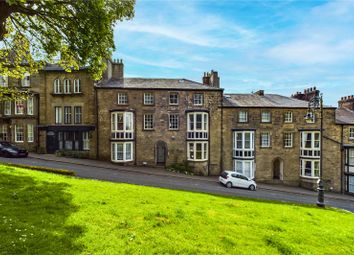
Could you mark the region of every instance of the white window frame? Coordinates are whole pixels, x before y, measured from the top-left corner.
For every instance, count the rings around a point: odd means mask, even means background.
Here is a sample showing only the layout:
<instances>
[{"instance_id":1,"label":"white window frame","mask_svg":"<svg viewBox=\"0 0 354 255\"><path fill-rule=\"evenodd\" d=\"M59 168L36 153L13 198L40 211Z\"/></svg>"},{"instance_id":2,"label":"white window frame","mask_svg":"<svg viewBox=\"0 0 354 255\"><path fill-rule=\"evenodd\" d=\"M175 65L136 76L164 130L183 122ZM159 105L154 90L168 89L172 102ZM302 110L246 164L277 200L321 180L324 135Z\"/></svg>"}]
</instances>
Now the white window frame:
<instances>
[{"instance_id":1,"label":"white window frame","mask_svg":"<svg viewBox=\"0 0 354 255\"><path fill-rule=\"evenodd\" d=\"M202 93L197 93L193 94L193 105L198 106L202 106L204 102L204 94Z\"/></svg>"},{"instance_id":2,"label":"white window frame","mask_svg":"<svg viewBox=\"0 0 354 255\"><path fill-rule=\"evenodd\" d=\"M24 100L15 100L15 115L24 115L24 111L25 107L24 104ZM22 107L18 106L22 104ZM23 110L20 110L21 109Z\"/></svg>"},{"instance_id":3,"label":"white window frame","mask_svg":"<svg viewBox=\"0 0 354 255\"><path fill-rule=\"evenodd\" d=\"M21 86L24 87L30 87L30 74L28 73L26 73L24 77L21 81Z\"/></svg>"},{"instance_id":4,"label":"white window frame","mask_svg":"<svg viewBox=\"0 0 354 255\"><path fill-rule=\"evenodd\" d=\"M86 151L90 150L90 136L88 131L86 131L82 133L83 146L83 150L87 150Z\"/></svg>"},{"instance_id":5,"label":"white window frame","mask_svg":"<svg viewBox=\"0 0 354 255\"><path fill-rule=\"evenodd\" d=\"M74 79L74 91L72 92L77 93L82 93L81 88L81 80L79 79Z\"/></svg>"},{"instance_id":6,"label":"white window frame","mask_svg":"<svg viewBox=\"0 0 354 255\"><path fill-rule=\"evenodd\" d=\"M354 148L347 148L346 151L346 157L345 162L346 172L350 173L354 173Z\"/></svg>"},{"instance_id":7,"label":"white window frame","mask_svg":"<svg viewBox=\"0 0 354 255\"><path fill-rule=\"evenodd\" d=\"M33 97L29 97L27 100L27 115L34 115L34 99Z\"/></svg>"},{"instance_id":8,"label":"white window frame","mask_svg":"<svg viewBox=\"0 0 354 255\"><path fill-rule=\"evenodd\" d=\"M8 79L9 81L8 76L1 76L0 74L0 87L8 87Z\"/></svg>"},{"instance_id":9,"label":"white window frame","mask_svg":"<svg viewBox=\"0 0 354 255\"><path fill-rule=\"evenodd\" d=\"M284 148L292 148L293 146L293 133L291 132L287 132L283 133L283 136Z\"/></svg>"},{"instance_id":10,"label":"white window frame","mask_svg":"<svg viewBox=\"0 0 354 255\"><path fill-rule=\"evenodd\" d=\"M63 111L61 106L56 106L55 108L54 106L55 120L55 124L62 124L63 120Z\"/></svg>"},{"instance_id":11,"label":"white window frame","mask_svg":"<svg viewBox=\"0 0 354 255\"><path fill-rule=\"evenodd\" d=\"M179 114L169 114L169 130L179 130Z\"/></svg>"},{"instance_id":12,"label":"white window frame","mask_svg":"<svg viewBox=\"0 0 354 255\"><path fill-rule=\"evenodd\" d=\"M169 105L178 105L179 103L179 93L177 92L169 92ZM173 97L175 98L171 98L171 96Z\"/></svg>"},{"instance_id":13,"label":"white window frame","mask_svg":"<svg viewBox=\"0 0 354 255\"><path fill-rule=\"evenodd\" d=\"M240 111L238 115L238 122L241 123L247 123L248 121L248 112L246 111Z\"/></svg>"},{"instance_id":14,"label":"white window frame","mask_svg":"<svg viewBox=\"0 0 354 255\"><path fill-rule=\"evenodd\" d=\"M25 139L24 126L22 125L15 125L15 142L18 143L23 143Z\"/></svg>"},{"instance_id":15,"label":"white window frame","mask_svg":"<svg viewBox=\"0 0 354 255\"><path fill-rule=\"evenodd\" d=\"M255 133L256 132L247 130L248 131L234 131L233 134L233 157L236 158L244 158L246 159L250 158L254 158L255 146Z\"/></svg>"},{"instance_id":16,"label":"white window frame","mask_svg":"<svg viewBox=\"0 0 354 255\"><path fill-rule=\"evenodd\" d=\"M117 111L119 112L112 112L111 115L111 139L133 139L134 137L134 114L135 113L131 112ZM121 117L122 122L118 122L119 118L120 115ZM122 128L119 127L119 123L122 123Z\"/></svg>"},{"instance_id":17,"label":"white window frame","mask_svg":"<svg viewBox=\"0 0 354 255\"><path fill-rule=\"evenodd\" d=\"M267 148L271 147L271 137L270 132L261 132L260 137L260 147L263 148ZM263 139L266 137L267 137L267 139Z\"/></svg>"},{"instance_id":18,"label":"white window frame","mask_svg":"<svg viewBox=\"0 0 354 255\"><path fill-rule=\"evenodd\" d=\"M288 111L284 113L284 123L292 123L293 121L293 115L292 111Z\"/></svg>"},{"instance_id":19,"label":"white window frame","mask_svg":"<svg viewBox=\"0 0 354 255\"><path fill-rule=\"evenodd\" d=\"M300 156L308 158L319 158L320 156L321 150L320 146L321 144L320 139L321 139L319 131L302 131L300 134ZM309 134L311 136L311 140L309 141L310 145L310 147L305 147L308 145L307 140ZM318 139L317 141L316 139L316 135Z\"/></svg>"},{"instance_id":20,"label":"white window frame","mask_svg":"<svg viewBox=\"0 0 354 255\"><path fill-rule=\"evenodd\" d=\"M190 112L188 113L187 114L187 139L200 140L206 140L208 139L209 125L209 114L206 112ZM198 116L201 116L201 121L196 121L198 120Z\"/></svg>"},{"instance_id":21,"label":"white window frame","mask_svg":"<svg viewBox=\"0 0 354 255\"><path fill-rule=\"evenodd\" d=\"M134 149L133 142L111 142L111 161L114 162L129 162L134 160ZM122 159L118 159L118 150L117 152L118 145L122 145L122 152L123 156ZM128 158L127 150L128 144L130 147L130 153Z\"/></svg>"},{"instance_id":22,"label":"white window frame","mask_svg":"<svg viewBox=\"0 0 354 255\"><path fill-rule=\"evenodd\" d=\"M255 165L254 160L246 160L234 159L233 162L233 170L237 173L243 174L244 175L251 179L253 179L255 176ZM245 171L247 170L246 165L249 165L249 171ZM241 167L238 166L242 165L241 166Z\"/></svg>"},{"instance_id":23,"label":"white window frame","mask_svg":"<svg viewBox=\"0 0 354 255\"><path fill-rule=\"evenodd\" d=\"M301 177L310 178L315 178L315 179L319 178L320 174L320 161L319 159L315 159L301 158L300 163L300 175ZM306 174L306 162L309 162L310 164L310 175ZM317 167L317 171L316 169Z\"/></svg>"},{"instance_id":24,"label":"white window frame","mask_svg":"<svg viewBox=\"0 0 354 255\"><path fill-rule=\"evenodd\" d=\"M55 79L53 82L53 93L56 94L60 94L62 93L61 88L60 79Z\"/></svg>"},{"instance_id":25,"label":"white window frame","mask_svg":"<svg viewBox=\"0 0 354 255\"><path fill-rule=\"evenodd\" d=\"M354 139L354 126L353 128L349 128L349 139Z\"/></svg>"},{"instance_id":26,"label":"white window frame","mask_svg":"<svg viewBox=\"0 0 354 255\"><path fill-rule=\"evenodd\" d=\"M34 125L32 124L27 124L27 141L30 142L34 142Z\"/></svg>"},{"instance_id":27,"label":"white window frame","mask_svg":"<svg viewBox=\"0 0 354 255\"><path fill-rule=\"evenodd\" d=\"M154 105L155 102L154 95L152 92L146 92L145 94L144 92L144 97L143 99L144 105Z\"/></svg>"},{"instance_id":28,"label":"white window frame","mask_svg":"<svg viewBox=\"0 0 354 255\"><path fill-rule=\"evenodd\" d=\"M124 92L121 92L117 94L117 104L122 105L127 105L128 103L128 94Z\"/></svg>"},{"instance_id":29,"label":"white window frame","mask_svg":"<svg viewBox=\"0 0 354 255\"><path fill-rule=\"evenodd\" d=\"M154 114L144 114L144 120L143 118L144 123L143 124L144 130L153 130L154 128Z\"/></svg>"},{"instance_id":30,"label":"white window frame","mask_svg":"<svg viewBox=\"0 0 354 255\"><path fill-rule=\"evenodd\" d=\"M11 101L4 101L4 115L9 116L7 115L11 115L11 105L12 105Z\"/></svg>"},{"instance_id":31,"label":"white window frame","mask_svg":"<svg viewBox=\"0 0 354 255\"><path fill-rule=\"evenodd\" d=\"M271 123L272 118L271 113L272 112L266 111L262 111L261 114L261 122L264 123Z\"/></svg>"},{"instance_id":32,"label":"white window frame","mask_svg":"<svg viewBox=\"0 0 354 255\"><path fill-rule=\"evenodd\" d=\"M71 81L68 79L64 79L63 84L63 93L66 94L70 94L71 92Z\"/></svg>"},{"instance_id":33,"label":"white window frame","mask_svg":"<svg viewBox=\"0 0 354 255\"><path fill-rule=\"evenodd\" d=\"M208 142L206 141L195 141L191 142L187 142L187 159L190 161L204 161L208 160ZM201 151L200 149L200 156L202 157L197 158L198 155L197 150L197 146L198 148L200 144Z\"/></svg>"}]
</instances>

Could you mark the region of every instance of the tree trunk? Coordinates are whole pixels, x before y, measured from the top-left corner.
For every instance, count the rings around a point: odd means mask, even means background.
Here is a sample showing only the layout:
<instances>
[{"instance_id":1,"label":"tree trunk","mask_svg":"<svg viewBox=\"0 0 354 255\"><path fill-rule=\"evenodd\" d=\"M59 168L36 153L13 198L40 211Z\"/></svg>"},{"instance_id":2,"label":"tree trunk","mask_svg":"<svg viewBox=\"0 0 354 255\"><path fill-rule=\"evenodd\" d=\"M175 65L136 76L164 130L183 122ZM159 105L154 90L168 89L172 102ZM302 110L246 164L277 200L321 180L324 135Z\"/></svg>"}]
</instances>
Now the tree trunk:
<instances>
[{"instance_id":1,"label":"tree trunk","mask_svg":"<svg viewBox=\"0 0 354 255\"><path fill-rule=\"evenodd\" d=\"M6 30L6 21L7 19L10 15L12 11L12 9L10 5L8 4L6 0L0 0L0 40L1 42L4 38L4 34L5 35L7 31Z\"/></svg>"}]
</instances>

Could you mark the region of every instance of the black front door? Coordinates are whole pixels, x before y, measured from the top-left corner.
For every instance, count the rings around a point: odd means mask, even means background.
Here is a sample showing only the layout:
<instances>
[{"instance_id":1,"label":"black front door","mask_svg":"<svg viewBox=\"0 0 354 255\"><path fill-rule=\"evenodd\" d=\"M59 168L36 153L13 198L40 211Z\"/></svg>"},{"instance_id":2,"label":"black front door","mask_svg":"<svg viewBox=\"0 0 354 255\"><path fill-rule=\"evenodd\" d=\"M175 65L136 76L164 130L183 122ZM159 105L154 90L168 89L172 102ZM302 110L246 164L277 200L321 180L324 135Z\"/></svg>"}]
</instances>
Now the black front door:
<instances>
[{"instance_id":1,"label":"black front door","mask_svg":"<svg viewBox=\"0 0 354 255\"><path fill-rule=\"evenodd\" d=\"M48 131L46 137L46 145L47 153L53 154L57 149L58 151L58 146L56 137L56 133L53 131Z\"/></svg>"},{"instance_id":2,"label":"black front door","mask_svg":"<svg viewBox=\"0 0 354 255\"><path fill-rule=\"evenodd\" d=\"M156 162L161 165L165 164L166 160L166 153L167 155L166 147L166 143L160 141L160 142L157 143L157 150L156 154L157 158Z\"/></svg>"}]
</instances>

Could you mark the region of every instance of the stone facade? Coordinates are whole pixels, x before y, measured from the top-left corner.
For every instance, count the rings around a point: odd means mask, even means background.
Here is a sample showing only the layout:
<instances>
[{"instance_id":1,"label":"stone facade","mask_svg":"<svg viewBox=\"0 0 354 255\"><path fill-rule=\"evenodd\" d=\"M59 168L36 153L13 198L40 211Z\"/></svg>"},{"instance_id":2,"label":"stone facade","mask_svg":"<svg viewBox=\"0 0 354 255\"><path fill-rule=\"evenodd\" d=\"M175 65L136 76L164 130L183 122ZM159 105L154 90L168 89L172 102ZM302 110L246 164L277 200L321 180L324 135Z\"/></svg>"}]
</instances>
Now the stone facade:
<instances>
[{"instance_id":1,"label":"stone facade","mask_svg":"<svg viewBox=\"0 0 354 255\"><path fill-rule=\"evenodd\" d=\"M319 149L320 116L317 110L313 121L306 121L304 116L308 114L308 101L319 92L316 88L307 89L302 93L298 92L290 97L268 94L261 90L251 94L224 94L220 86L220 80L217 71L205 72L200 82L183 79L124 78L124 66L121 60L108 61L108 68L101 81L95 83L90 77L86 69L82 69L68 73L55 66L48 66L37 74L29 77L30 87L23 87L33 93L33 110L27 114L27 102L23 104L24 114L14 114L15 102L11 102L11 114L6 115L5 103L0 104L0 137L4 137L1 132L6 129L6 139L21 147L42 153L53 153L59 150L80 151L85 152L87 157L110 161L121 165L156 166L166 167L176 163L189 165L195 173L203 175L217 175L224 170L240 171L257 181L315 188L318 179L319 157L321 151L323 156L323 177L327 189L338 191L348 191L352 174L348 164L348 153L354 145L354 139L349 136L354 124L347 120L354 119L350 109L345 113L345 118L339 121L340 112L332 107L325 107L323 119L323 149ZM23 126L24 139L20 143L15 140L15 126ZM340 100L339 106L350 108L351 96ZM21 86L21 81L9 80L9 85ZM28 129L34 127L32 140ZM305 143L312 146L311 149L305 148ZM77 91L77 80L81 88ZM268 122L263 122L262 118L268 118ZM66 90L69 82L71 91Z\"/></svg>"}]
</instances>

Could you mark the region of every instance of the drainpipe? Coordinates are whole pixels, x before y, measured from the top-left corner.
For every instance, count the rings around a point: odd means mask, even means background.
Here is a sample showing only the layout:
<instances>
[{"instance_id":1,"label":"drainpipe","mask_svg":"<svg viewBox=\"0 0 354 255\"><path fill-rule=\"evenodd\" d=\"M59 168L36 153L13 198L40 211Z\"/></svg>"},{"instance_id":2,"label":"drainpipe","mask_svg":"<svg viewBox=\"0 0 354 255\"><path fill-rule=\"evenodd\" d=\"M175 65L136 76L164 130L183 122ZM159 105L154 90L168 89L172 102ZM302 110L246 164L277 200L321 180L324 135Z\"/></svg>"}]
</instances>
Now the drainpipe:
<instances>
[{"instance_id":1,"label":"drainpipe","mask_svg":"<svg viewBox=\"0 0 354 255\"><path fill-rule=\"evenodd\" d=\"M96 124L95 122L96 126L96 159L99 159L99 123L98 119L99 107L98 100L97 89L94 84L94 87L95 102L96 114Z\"/></svg>"},{"instance_id":2,"label":"drainpipe","mask_svg":"<svg viewBox=\"0 0 354 255\"><path fill-rule=\"evenodd\" d=\"M36 96L37 102L37 108L36 106L37 113L36 134L36 141L37 139L36 146L36 152L39 153L39 146L40 138L38 126L39 126L40 110L40 96L39 92Z\"/></svg>"},{"instance_id":3,"label":"drainpipe","mask_svg":"<svg viewBox=\"0 0 354 255\"><path fill-rule=\"evenodd\" d=\"M341 178L340 176L341 180L341 192L343 195L344 191L344 165L343 163L344 159L344 155L345 151L343 146L344 144L344 136L343 138L344 131L344 127L345 126L341 125L341 143L340 147L341 155Z\"/></svg>"},{"instance_id":4,"label":"drainpipe","mask_svg":"<svg viewBox=\"0 0 354 255\"><path fill-rule=\"evenodd\" d=\"M224 168L223 159L223 154L224 156L223 149L223 142L224 138L223 133L224 132L223 127L223 110L224 112L223 103L223 92L221 92L220 106L221 112L221 126L220 137L221 141L220 146L221 146L220 151L220 172L222 172Z\"/></svg>"}]
</instances>

